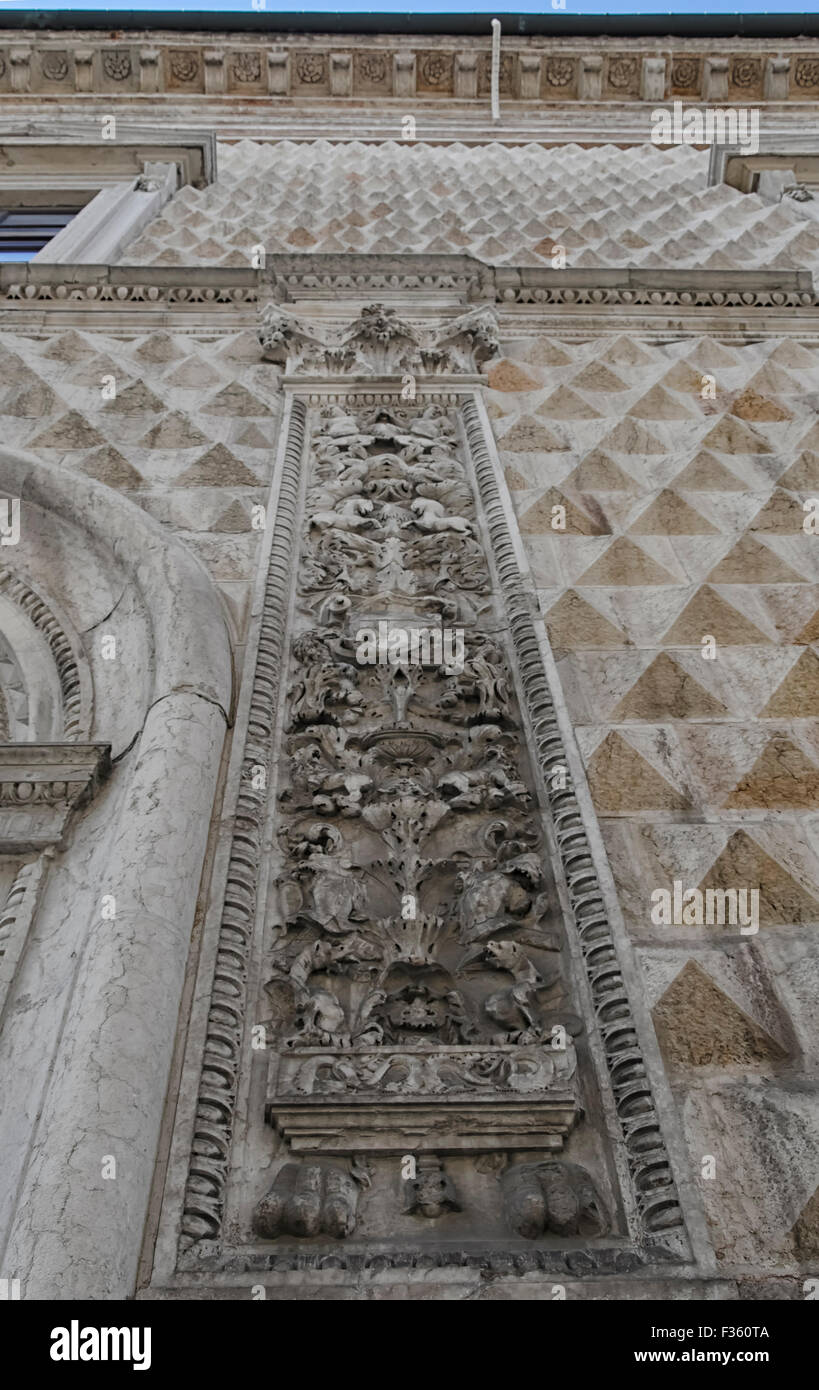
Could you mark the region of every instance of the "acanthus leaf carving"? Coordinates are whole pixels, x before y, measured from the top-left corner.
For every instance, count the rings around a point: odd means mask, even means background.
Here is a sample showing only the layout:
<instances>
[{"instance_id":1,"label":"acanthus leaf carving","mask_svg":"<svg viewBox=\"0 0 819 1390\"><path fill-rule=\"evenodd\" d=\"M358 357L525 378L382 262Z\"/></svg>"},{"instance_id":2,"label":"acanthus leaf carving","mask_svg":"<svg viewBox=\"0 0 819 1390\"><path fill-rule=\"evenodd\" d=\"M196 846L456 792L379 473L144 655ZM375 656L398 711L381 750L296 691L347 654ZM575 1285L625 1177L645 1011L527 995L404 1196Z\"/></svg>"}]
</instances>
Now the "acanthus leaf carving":
<instances>
[{"instance_id":1,"label":"acanthus leaf carving","mask_svg":"<svg viewBox=\"0 0 819 1390\"><path fill-rule=\"evenodd\" d=\"M388 376L405 374L431 376L476 371L499 352L498 328L494 312L487 306L475 307L429 332L398 317L394 309L378 304L367 305L347 328L331 329L309 324L280 304L267 304L262 311L259 338L265 359L285 368L288 374L357 375Z\"/></svg>"}]
</instances>

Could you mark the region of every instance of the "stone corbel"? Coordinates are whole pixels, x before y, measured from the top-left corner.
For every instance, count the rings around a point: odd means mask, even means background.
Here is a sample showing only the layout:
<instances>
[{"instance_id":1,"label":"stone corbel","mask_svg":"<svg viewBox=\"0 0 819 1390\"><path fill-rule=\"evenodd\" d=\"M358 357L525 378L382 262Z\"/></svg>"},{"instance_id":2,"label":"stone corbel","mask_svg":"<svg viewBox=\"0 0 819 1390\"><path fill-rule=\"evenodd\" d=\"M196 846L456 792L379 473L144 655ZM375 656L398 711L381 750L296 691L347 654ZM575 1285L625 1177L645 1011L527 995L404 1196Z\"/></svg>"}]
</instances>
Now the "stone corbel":
<instances>
[{"instance_id":1,"label":"stone corbel","mask_svg":"<svg viewBox=\"0 0 819 1390\"><path fill-rule=\"evenodd\" d=\"M765 66L763 96L764 100L786 101L789 94L791 59L787 57L768 57Z\"/></svg>"},{"instance_id":2,"label":"stone corbel","mask_svg":"<svg viewBox=\"0 0 819 1390\"><path fill-rule=\"evenodd\" d=\"M226 76L225 53L223 48L208 47L204 51L205 92L210 95L223 95L226 90Z\"/></svg>"},{"instance_id":3,"label":"stone corbel","mask_svg":"<svg viewBox=\"0 0 819 1390\"><path fill-rule=\"evenodd\" d=\"M581 100L600 100L602 91L602 70L603 62L602 57L594 55L581 57L578 95Z\"/></svg>"},{"instance_id":4,"label":"stone corbel","mask_svg":"<svg viewBox=\"0 0 819 1390\"><path fill-rule=\"evenodd\" d=\"M40 852L50 847L61 848L73 812L87 802L110 771L110 744L47 744L18 743L0 745L0 854Z\"/></svg>"},{"instance_id":5,"label":"stone corbel","mask_svg":"<svg viewBox=\"0 0 819 1390\"><path fill-rule=\"evenodd\" d=\"M269 50L267 56L268 78L268 91L270 95L283 96L287 95L289 88L289 53L284 50Z\"/></svg>"},{"instance_id":6,"label":"stone corbel","mask_svg":"<svg viewBox=\"0 0 819 1390\"><path fill-rule=\"evenodd\" d=\"M28 46L15 46L10 49L9 55L11 83L12 91L18 93L28 92L30 88L32 48Z\"/></svg>"},{"instance_id":7,"label":"stone corbel","mask_svg":"<svg viewBox=\"0 0 819 1390\"><path fill-rule=\"evenodd\" d=\"M394 93L395 97L410 98L415 97L416 89L416 59L414 54L408 53L396 53L393 60L393 75Z\"/></svg>"},{"instance_id":8,"label":"stone corbel","mask_svg":"<svg viewBox=\"0 0 819 1390\"><path fill-rule=\"evenodd\" d=\"M352 53L330 53L330 95L344 97L352 95Z\"/></svg>"},{"instance_id":9,"label":"stone corbel","mask_svg":"<svg viewBox=\"0 0 819 1390\"><path fill-rule=\"evenodd\" d=\"M727 100L728 94L728 58L707 58L705 62L705 71L703 93L703 100L708 101L720 101Z\"/></svg>"},{"instance_id":10,"label":"stone corbel","mask_svg":"<svg viewBox=\"0 0 819 1390\"><path fill-rule=\"evenodd\" d=\"M76 91L87 93L93 91L93 62L95 50L89 47L74 48L74 65L75 87Z\"/></svg>"},{"instance_id":11,"label":"stone corbel","mask_svg":"<svg viewBox=\"0 0 819 1390\"><path fill-rule=\"evenodd\" d=\"M665 96L666 76L666 62L664 58L644 58L642 62L640 95L642 100L654 102L663 100Z\"/></svg>"},{"instance_id":12,"label":"stone corbel","mask_svg":"<svg viewBox=\"0 0 819 1390\"><path fill-rule=\"evenodd\" d=\"M540 55L522 54L519 59L519 96L521 100L537 100L540 94L542 60Z\"/></svg>"},{"instance_id":13,"label":"stone corbel","mask_svg":"<svg viewBox=\"0 0 819 1390\"><path fill-rule=\"evenodd\" d=\"M140 91L144 94L154 94L158 92L159 86L159 49L154 47L141 48L139 53L140 75Z\"/></svg>"},{"instance_id":14,"label":"stone corbel","mask_svg":"<svg viewBox=\"0 0 819 1390\"><path fill-rule=\"evenodd\" d=\"M477 97L477 55L472 52L458 53L455 58L454 81L454 94L456 98L464 99Z\"/></svg>"}]
</instances>

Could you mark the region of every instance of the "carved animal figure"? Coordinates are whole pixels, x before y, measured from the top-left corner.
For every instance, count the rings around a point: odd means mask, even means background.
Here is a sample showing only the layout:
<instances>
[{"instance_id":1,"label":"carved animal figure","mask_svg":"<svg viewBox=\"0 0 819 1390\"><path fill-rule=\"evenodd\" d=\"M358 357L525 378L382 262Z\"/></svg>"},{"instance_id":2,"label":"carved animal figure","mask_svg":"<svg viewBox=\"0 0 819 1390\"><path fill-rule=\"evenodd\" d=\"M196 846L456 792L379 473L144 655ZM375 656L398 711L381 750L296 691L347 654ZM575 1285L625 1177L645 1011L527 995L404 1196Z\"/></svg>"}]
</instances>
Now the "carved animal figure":
<instances>
[{"instance_id":1,"label":"carved animal figure","mask_svg":"<svg viewBox=\"0 0 819 1390\"><path fill-rule=\"evenodd\" d=\"M438 782L438 792L447 799L454 810L464 810L485 808L493 809L507 803L527 806L530 800L526 787L518 778L510 778L504 766L483 767L474 771L454 770L444 775Z\"/></svg>"},{"instance_id":2,"label":"carved animal figure","mask_svg":"<svg viewBox=\"0 0 819 1390\"><path fill-rule=\"evenodd\" d=\"M536 1041L543 1033L543 1020L538 1003L539 992L549 987L559 979L560 973L557 969L545 980L518 943L510 940L491 940L486 943L484 954L488 962L498 969L508 971L513 977L515 984L489 996L484 1002L484 1009L489 1018L504 1030L496 1041L514 1041L523 1045Z\"/></svg>"},{"instance_id":3,"label":"carved animal figure","mask_svg":"<svg viewBox=\"0 0 819 1390\"><path fill-rule=\"evenodd\" d=\"M533 891L542 883L542 867L536 854L524 853L509 860L501 867L485 869L476 863L457 875L456 886L460 894L458 904L459 930L458 937L461 944L471 944L497 932L501 927L512 924L526 914L533 905Z\"/></svg>"},{"instance_id":4,"label":"carved animal figure","mask_svg":"<svg viewBox=\"0 0 819 1390\"><path fill-rule=\"evenodd\" d=\"M411 504L411 509L415 515L414 525L423 531L433 532L454 531L461 534L470 534L472 529L471 524L467 519L459 516L446 516L443 504L434 499L425 497L417 497Z\"/></svg>"},{"instance_id":5,"label":"carved animal figure","mask_svg":"<svg viewBox=\"0 0 819 1390\"><path fill-rule=\"evenodd\" d=\"M315 1236L321 1233L340 1240L350 1235L355 1227L359 1186L370 1186L369 1172L354 1162L351 1174L337 1165L318 1162L287 1163L279 1170L270 1189L256 1206L253 1221L254 1231L263 1238L272 1239L282 1234L299 1237Z\"/></svg>"},{"instance_id":6,"label":"carved animal figure","mask_svg":"<svg viewBox=\"0 0 819 1390\"><path fill-rule=\"evenodd\" d=\"M503 672L500 653L493 643L485 640L478 645L472 644L462 672L451 680L449 689L440 702L444 708L451 708L463 700L478 702L478 718L496 721L508 716L509 688Z\"/></svg>"},{"instance_id":7,"label":"carved animal figure","mask_svg":"<svg viewBox=\"0 0 819 1390\"><path fill-rule=\"evenodd\" d=\"M434 1155L423 1154L419 1156L417 1163L417 1176L407 1182L407 1189L404 1209L406 1214L415 1214L431 1219L437 1218L449 1211L457 1211L461 1209L451 1177L446 1173L443 1163Z\"/></svg>"},{"instance_id":8,"label":"carved animal figure","mask_svg":"<svg viewBox=\"0 0 819 1390\"><path fill-rule=\"evenodd\" d=\"M577 1235L597 1236L606 1232L608 1221L604 1206L588 1173L580 1165L554 1160L546 1160L541 1162L516 1164L501 1179L506 1219L513 1232L527 1239L536 1239L548 1231L562 1236Z\"/></svg>"},{"instance_id":9,"label":"carved animal figure","mask_svg":"<svg viewBox=\"0 0 819 1390\"><path fill-rule=\"evenodd\" d=\"M355 686L354 680L357 674L355 668L335 660L326 641L317 634L308 632L299 637L293 644L293 655L302 667L292 688L291 728L300 723L320 723L328 719L328 705L343 705L348 708L342 717L348 721L357 717L353 709L363 702L363 697Z\"/></svg>"},{"instance_id":10,"label":"carved animal figure","mask_svg":"<svg viewBox=\"0 0 819 1390\"><path fill-rule=\"evenodd\" d=\"M373 511L374 503L364 498L350 497L345 499L336 511L319 511L312 514L309 521L309 529L316 527L323 529L328 528L349 530L370 525L369 514Z\"/></svg>"},{"instance_id":11,"label":"carved animal figure","mask_svg":"<svg viewBox=\"0 0 819 1390\"><path fill-rule=\"evenodd\" d=\"M367 892L358 868L354 868L349 860L313 855L310 861L296 870L295 877L303 886L304 910L299 914L303 921L315 923L322 931L336 935L348 934L356 929L356 925L366 921Z\"/></svg>"}]
</instances>

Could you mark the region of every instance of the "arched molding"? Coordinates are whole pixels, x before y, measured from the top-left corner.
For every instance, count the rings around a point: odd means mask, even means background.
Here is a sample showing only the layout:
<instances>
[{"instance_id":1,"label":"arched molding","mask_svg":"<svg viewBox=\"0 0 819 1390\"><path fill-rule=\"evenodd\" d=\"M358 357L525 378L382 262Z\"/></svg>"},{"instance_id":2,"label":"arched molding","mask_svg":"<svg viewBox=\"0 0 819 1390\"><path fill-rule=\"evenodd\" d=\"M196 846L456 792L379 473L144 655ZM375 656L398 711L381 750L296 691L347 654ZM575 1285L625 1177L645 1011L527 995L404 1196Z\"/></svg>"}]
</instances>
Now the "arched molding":
<instances>
[{"instance_id":1,"label":"arched molding","mask_svg":"<svg viewBox=\"0 0 819 1390\"><path fill-rule=\"evenodd\" d=\"M56 742L62 739L74 741L88 738L92 721L92 686L88 662L78 636L45 598L9 566L0 569L0 682L6 716L6 741Z\"/></svg>"},{"instance_id":2,"label":"arched molding","mask_svg":"<svg viewBox=\"0 0 819 1390\"><path fill-rule=\"evenodd\" d=\"M182 993L232 697L232 657L222 601L204 568L177 540L133 504L98 482L73 475L32 456L0 448L0 488L20 503L20 541L1 558L35 597L16 610L40 617L39 633L56 665L61 648L57 631L45 632L46 611L60 614L59 628L88 677L87 724L76 727L89 742L72 742L66 726L55 744L28 743L6 751L19 758L23 751L77 758L112 747L112 770L74 812L68 837L41 856L36 894L27 876L14 887L3 923L13 978L7 979L6 1015L15 1027L0 1028L0 1129L10 1136L6 1177L0 1197L0 1230L8 1232L0 1263L13 1267L28 1298L125 1297L133 1293L177 1028ZM122 1181L102 1181L101 1154L116 1156ZM117 659L105 660L100 649L105 634L117 639ZM64 663L61 699L69 707L74 688Z\"/></svg>"},{"instance_id":3,"label":"arched molding","mask_svg":"<svg viewBox=\"0 0 819 1390\"><path fill-rule=\"evenodd\" d=\"M226 626L220 599L203 565L137 506L101 483L71 473L26 453L0 448L0 477L4 494L20 499L22 551L37 539L41 517L55 519L62 529L85 532L86 546L75 558L78 575L92 551L116 586L123 573L135 588L145 613L149 615L153 659L151 702L171 690L186 690L213 701L229 714L232 695L232 673ZM76 603L79 585L63 596ZM71 572L64 552L59 561Z\"/></svg>"}]
</instances>

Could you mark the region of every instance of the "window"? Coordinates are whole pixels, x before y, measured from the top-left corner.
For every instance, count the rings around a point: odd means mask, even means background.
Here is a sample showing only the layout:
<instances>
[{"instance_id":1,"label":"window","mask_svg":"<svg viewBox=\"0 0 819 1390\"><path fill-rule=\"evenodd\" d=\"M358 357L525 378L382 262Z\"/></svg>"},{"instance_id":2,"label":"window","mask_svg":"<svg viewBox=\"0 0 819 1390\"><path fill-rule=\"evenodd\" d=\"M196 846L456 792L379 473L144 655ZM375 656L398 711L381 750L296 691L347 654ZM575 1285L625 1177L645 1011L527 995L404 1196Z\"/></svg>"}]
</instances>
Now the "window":
<instances>
[{"instance_id":1,"label":"window","mask_svg":"<svg viewBox=\"0 0 819 1390\"><path fill-rule=\"evenodd\" d=\"M0 261L29 261L51 241L53 237L70 223L81 208L77 207L42 207L0 209Z\"/></svg>"}]
</instances>

